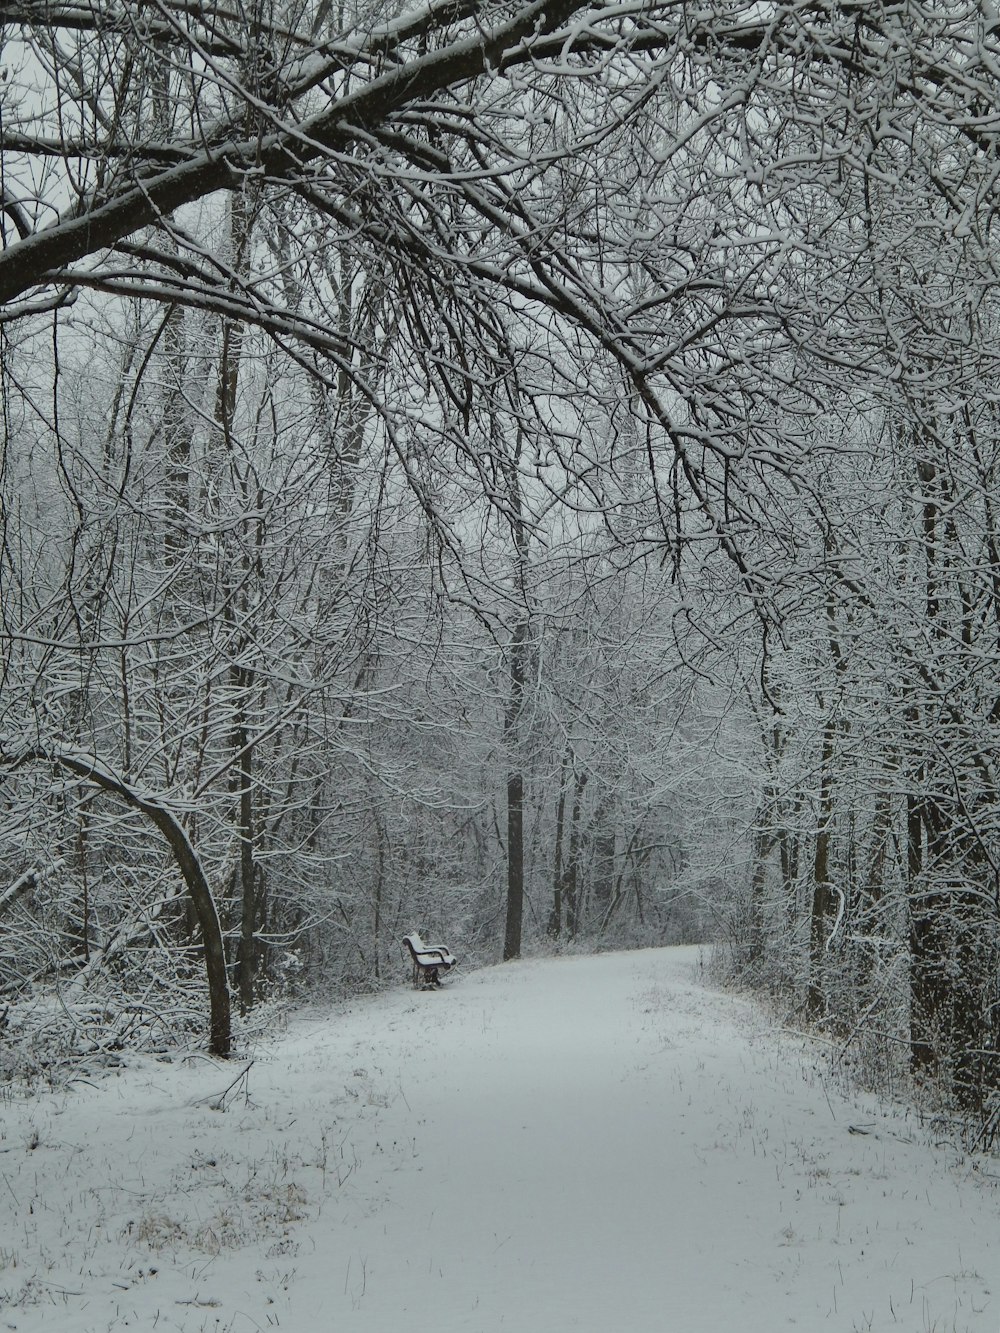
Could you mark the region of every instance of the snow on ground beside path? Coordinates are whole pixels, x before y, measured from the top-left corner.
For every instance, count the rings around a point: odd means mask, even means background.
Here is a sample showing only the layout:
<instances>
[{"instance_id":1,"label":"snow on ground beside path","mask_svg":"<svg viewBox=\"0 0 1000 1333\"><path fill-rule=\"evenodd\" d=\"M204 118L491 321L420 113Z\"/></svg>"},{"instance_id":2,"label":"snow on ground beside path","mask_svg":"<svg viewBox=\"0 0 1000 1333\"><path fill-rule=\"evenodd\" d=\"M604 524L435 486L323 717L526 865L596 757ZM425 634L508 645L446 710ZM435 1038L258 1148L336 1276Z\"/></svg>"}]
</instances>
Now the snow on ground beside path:
<instances>
[{"instance_id":1,"label":"snow on ground beside path","mask_svg":"<svg viewBox=\"0 0 1000 1333\"><path fill-rule=\"evenodd\" d=\"M294 1019L290 1031L258 1049L246 1079L217 1101L242 1068L197 1057L169 1064L146 1061L95 1083L4 1105L0 1142L0 1330L97 1333L128 1328L169 1333L388 1332L410 1325L488 1333L508 1327L543 1332L625 1330L629 1333L772 1333L781 1328L909 1333L998 1333L1000 1324L1000 1198L987 1161L978 1170L912 1132L904 1119L827 1087L807 1044L781 1033L750 1002L712 991L700 982L697 950L670 949L514 964L460 976L438 993L404 989Z\"/></svg>"}]
</instances>

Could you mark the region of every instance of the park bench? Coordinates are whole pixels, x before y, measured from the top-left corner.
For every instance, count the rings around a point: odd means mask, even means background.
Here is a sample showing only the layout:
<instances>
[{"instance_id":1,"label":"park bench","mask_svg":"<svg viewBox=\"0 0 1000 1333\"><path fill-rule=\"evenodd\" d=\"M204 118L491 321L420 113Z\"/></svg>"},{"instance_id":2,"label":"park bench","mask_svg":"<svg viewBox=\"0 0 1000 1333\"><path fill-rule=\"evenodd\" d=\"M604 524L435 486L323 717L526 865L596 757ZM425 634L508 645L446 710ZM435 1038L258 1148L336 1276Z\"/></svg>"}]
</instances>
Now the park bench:
<instances>
[{"instance_id":1,"label":"park bench","mask_svg":"<svg viewBox=\"0 0 1000 1333\"><path fill-rule=\"evenodd\" d=\"M457 960L446 947L439 945L426 945L418 933L413 932L403 938L402 944L412 964L412 980L415 988L424 988L440 986L440 973L448 971L457 964Z\"/></svg>"}]
</instances>

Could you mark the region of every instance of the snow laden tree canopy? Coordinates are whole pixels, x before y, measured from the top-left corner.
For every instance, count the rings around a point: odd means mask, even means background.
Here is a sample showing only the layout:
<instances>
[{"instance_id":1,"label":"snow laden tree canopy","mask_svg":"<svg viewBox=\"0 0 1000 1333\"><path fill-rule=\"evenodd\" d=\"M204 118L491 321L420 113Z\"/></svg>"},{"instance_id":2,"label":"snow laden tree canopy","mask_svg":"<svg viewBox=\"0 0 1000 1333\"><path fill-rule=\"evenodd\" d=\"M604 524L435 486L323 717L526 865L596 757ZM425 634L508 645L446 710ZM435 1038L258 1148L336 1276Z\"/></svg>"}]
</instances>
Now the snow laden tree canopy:
<instances>
[{"instance_id":1,"label":"snow laden tree canopy","mask_svg":"<svg viewBox=\"0 0 1000 1333\"><path fill-rule=\"evenodd\" d=\"M979 743L1000 715L976 668L998 654L995 203L1000 22L989 5L966 3L443 3L407 6L0 3L0 352L4 428L0 721L5 770L2 912L24 913L4 971L18 987L64 967L89 987L111 958L162 958L167 991L190 960L178 941L215 930L214 1046L225 1048L227 974L247 1010L283 964L380 977L401 927L453 925L449 944L519 951L522 926L552 935L653 929L667 895L701 896L739 872L746 879L748 956L759 964L775 938L814 1016L862 1011L910 967L909 1031L917 1065L939 1068L941 1049L991 1050L990 958L967 943L993 936L994 768ZM935 970L947 956L973 979L957 1010ZM859 947L840 973L834 940ZM989 1078L956 1065L956 1086ZM751 850L733 864L738 827Z\"/></svg>"},{"instance_id":2,"label":"snow laden tree canopy","mask_svg":"<svg viewBox=\"0 0 1000 1333\"><path fill-rule=\"evenodd\" d=\"M547 436L557 473L579 478L615 464L580 447L584 399L629 393L647 440L643 482L656 498L647 535L660 544L686 538L681 512L694 509L694 536L723 544L751 597L768 602L771 581L750 550L765 498L815 445L827 407L816 376L840 393L858 377L921 378L919 341L880 297L901 265L911 286L921 280L920 231L931 249L938 218L974 252L993 185L997 34L988 5L794 3L434 4L424 6L3 4L1 297L8 334L39 311L67 311L82 290L194 309L259 331L327 387L346 377L391 431L405 431L413 391L434 396L433 430L463 451L470 415L486 405ZM343 308L362 274L409 343L403 381L383 379L386 316L350 329ZM229 245L221 244L218 212L230 200ZM968 323L984 289L957 316Z\"/></svg>"}]
</instances>

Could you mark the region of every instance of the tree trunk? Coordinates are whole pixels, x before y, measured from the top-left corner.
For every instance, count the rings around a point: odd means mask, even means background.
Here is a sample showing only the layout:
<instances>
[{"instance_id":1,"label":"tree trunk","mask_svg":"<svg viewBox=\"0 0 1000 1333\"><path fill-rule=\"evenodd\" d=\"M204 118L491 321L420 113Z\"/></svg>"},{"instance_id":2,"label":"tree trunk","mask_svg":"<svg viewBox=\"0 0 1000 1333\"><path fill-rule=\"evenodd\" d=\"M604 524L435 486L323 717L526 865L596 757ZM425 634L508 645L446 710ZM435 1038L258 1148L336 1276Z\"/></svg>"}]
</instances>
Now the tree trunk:
<instances>
[{"instance_id":1,"label":"tree trunk","mask_svg":"<svg viewBox=\"0 0 1000 1333\"><path fill-rule=\"evenodd\" d=\"M510 645L509 692L504 728L509 768L507 779L507 897L503 960L508 961L519 957L521 950L523 909L525 880L524 873L523 817L524 789L523 775L520 770L519 727L526 671L525 653L528 625L525 619L516 626Z\"/></svg>"},{"instance_id":2,"label":"tree trunk","mask_svg":"<svg viewBox=\"0 0 1000 1333\"><path fill-rule=\"evenodd\" d=\"M761 821L754 834L752 857L753 864L749 897L746 946L743 956L745 962L752 965L763 961L765 945L765 892L767 872L767 859L773 845L773 837ZM758 817L762 822L765 814L761 810Z\"/></svg>"},{"instance_id":3,"label":"tree trunk","mask_svg":"<svg viewBox=\"0 0 1000 1333\"><path fill-rule=\"evenodd\" d=\"M523 779L521 773L510 773L507 782L507 905L503 957L504 962L520 957L521 947L524 889L523 824Z\"/></svg>"},{"instance_id":4,"label":"tree trunk","mask_svg":"<svg viewBox=\"0 0 1000 1333\"><path fill-rule=\"evenodd\" d=\"M128 804L144 813L166 838L187 887L202 935L210 1008L210 1053L227 1059L231 1050L231 1008L222 932L214 897L196 852L179 820L169 808L154 796L140 792L115 774L87 756L68 753L58 748L33 751L33 757L55 762L86 782L117 795Z\"/></svg>"},{"instance_id":5,"label":"tree trunk","mask_svg":"<svg viewBox=\"0 0 1000 1333\"><path fill-rule=\"evenodd\" d=\"M599 831L595 834L592 844L592 890L588 907L588 918L599 923L605 919L613 897L616 846L617 842L613 816L605 806L598 816L596 821Z\"/></svg>"},{"instance_id":6,"label":"tree trunk","mask_svg":"<svg viewBox=\"0 0 1000 1333\"><path fill-rule=\"evenodd\" d=\"M236 953L235 972L241 1013L245 1015L254 1004L258 954L256 935L258 924L258 891L254 848L253 751L245 721L242 717L235 736L238 753L237 772L239 837L240 841L239 873L240 893L240 934ZM241 693L241 713L243 698Z\"/></svg>"},{"instance_id":7,"label":"tree trunk","mask_svg":"<svg viewBox=\"0 0 1000 1333\"><path fill-rule=\"evenodd\" d=\"M826 998L823 977L826 943L832 906L832 895L830 887L830 856L831 828L833 819L831 765L834 737L834 722L830 718L824 728L820 772L820 787L817 829L814 847L813 870L813 891L810 916L809 951L809 972L806 1002L806 1015L812 1021L819 1021L826 1013Z\"/></svg>"},{"instance_id":8,"label":"tree trunk","mask_svg":"<svg viewBox=\"0 0 1000 1333\"><path fill-rule=\"evenodd\" d=\"M567 930L571 938L575 938L578 932L580 919L579 888L579 866L582 835L582 801L588 778L586 773L575 775L574 784L574 792L570 831L569 848L564 878L563 899L566 911L566 920Z\"/></svg>"},{"instance_id":9,"label":"tree trunk","mask_svg":"<svg viewBox=\"0 0 1000 1333\"><path fill-rule=\"evenodd\" d=\"M522 442L519 434L513 453L503 464L515 558L514 573L515 589L524 609L514 628L509 649L509 687L503 732L508 765L507 790L507 897L503 960L507 962L520 956L522 942L522 925L525 884L523 827L524 781L522 768L521 721L528 670L528 642L530 626L528 599L528 536L525 522L519 470Z\"/></svg>"},{"instance_id":10,"label":"tree trunk","mask_svg":"<svg viewBox=\"0 0 1000 1333\"><path fill-rule=\"evenodd\" d=\"M562 890L563 886L563 849L567 775L571 753L568 747L563 756L560 775L560 785L556 813L553 873L553 903L548 923L547 932L551 938L559 938L562 930L563 916Z\"/></svg>"}]
</instances>

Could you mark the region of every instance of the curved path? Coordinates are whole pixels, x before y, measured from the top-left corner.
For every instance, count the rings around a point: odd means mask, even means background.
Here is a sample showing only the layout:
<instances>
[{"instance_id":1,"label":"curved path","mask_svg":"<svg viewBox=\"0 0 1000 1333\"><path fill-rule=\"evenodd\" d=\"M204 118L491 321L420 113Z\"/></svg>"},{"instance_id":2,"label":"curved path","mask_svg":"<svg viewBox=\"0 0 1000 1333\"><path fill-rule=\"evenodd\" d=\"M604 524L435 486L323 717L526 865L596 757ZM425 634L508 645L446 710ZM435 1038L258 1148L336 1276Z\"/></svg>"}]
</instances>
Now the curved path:
<instances>
[{"instance_id":1,"label":"curved path","mask_svg":"<svg viewBox=\"0 0 1000 1333\"><path fill-rule=\"evenodd\" d=\"M658 950L507 965L459 977L437 994L399 989L335 1013L297 1018L288 1033L259 1051L246 1079L217 1103L229 1072L206 1061L130 1070L117 1080L13 1111L30 1116L40 1144L0 1156L10 1198L38 1200L34 1232L22 1217L0 1244L18 1262L0 1271L0 1288L19 1300L0 1306L0 1327L94 1333L125 1327L205 1333L341 1333L391 1333L403 1329L614 1333L773 1333L784 1328L908 1333L995 1333L1000 1323L1000 1203L988 1165L964 1165L906 1121L830 1087L821 1055L774 1028L753 1005L703 985L695 950ZM61 1189L67 1199L56 1235L50 1207Z\"/></svg>"}]
</instances>

